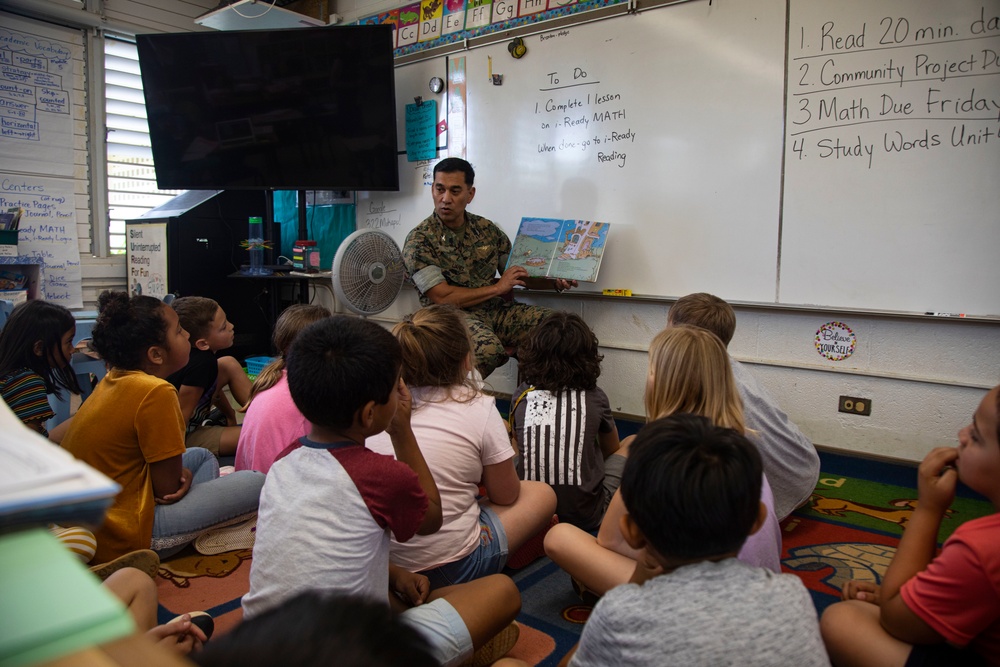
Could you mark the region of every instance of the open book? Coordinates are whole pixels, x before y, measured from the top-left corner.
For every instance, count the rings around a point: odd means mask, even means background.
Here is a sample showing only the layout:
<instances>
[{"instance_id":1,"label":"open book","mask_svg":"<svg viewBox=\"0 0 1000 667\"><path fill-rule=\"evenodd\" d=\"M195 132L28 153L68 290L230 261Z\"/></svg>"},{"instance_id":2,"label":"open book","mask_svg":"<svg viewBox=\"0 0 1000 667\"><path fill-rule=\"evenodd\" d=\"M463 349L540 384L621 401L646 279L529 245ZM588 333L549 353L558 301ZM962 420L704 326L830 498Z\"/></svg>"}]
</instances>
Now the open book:
<instances>
[{"instance_id":1,"label":"open book","mask_svg":"<svg viewBox=\"0 0 1000 667\"><path fill-rule=\"evenodd\" d=\"M596 282L605 249L610 223L579 220L566 220L543 218L523 217L520 224L506 268L522 265L532 277L559 278L584 282Z\"/></svg>"},{"instance_id":2,"label":"open book","mask_svg":"<svg viewBox=\"0 0 1000 667\"><path fill-rule=\"evenodd\" d=\"M6 404L0 401L0 531L20 526L65 522L101 523L105 510L110 506L120 489L119 485L26 426L14 415Z\"/></svg>"}]
</instances>

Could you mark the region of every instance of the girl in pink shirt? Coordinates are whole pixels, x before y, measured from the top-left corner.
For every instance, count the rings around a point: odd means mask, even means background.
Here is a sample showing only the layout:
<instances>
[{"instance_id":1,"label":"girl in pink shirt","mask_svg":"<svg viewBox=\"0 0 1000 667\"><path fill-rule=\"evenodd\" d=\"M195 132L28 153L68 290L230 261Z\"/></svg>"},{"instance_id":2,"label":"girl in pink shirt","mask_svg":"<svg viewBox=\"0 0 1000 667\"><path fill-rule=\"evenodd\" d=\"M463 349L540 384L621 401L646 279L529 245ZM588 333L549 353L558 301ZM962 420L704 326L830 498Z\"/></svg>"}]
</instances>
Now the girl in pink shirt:
<instances>
[{"instance_id":1,"label":"girl in pink shirt","mask_svg":"<svg viewBox=\"0 0 1000 667\"><path fill-rule=\"evenodd\" d=\"M324 307L297 303L283 311L275 326L272 341L279 354L258 376L252 386L247 404L241 410L245 412L235 457L235 470L254 470L267 473L278 454L290 444L310 432L310 424L295 406L290 395L286 378L284 357L298 333L310 324L330 316L330 311Z\"/></svg>"}]
</instances>

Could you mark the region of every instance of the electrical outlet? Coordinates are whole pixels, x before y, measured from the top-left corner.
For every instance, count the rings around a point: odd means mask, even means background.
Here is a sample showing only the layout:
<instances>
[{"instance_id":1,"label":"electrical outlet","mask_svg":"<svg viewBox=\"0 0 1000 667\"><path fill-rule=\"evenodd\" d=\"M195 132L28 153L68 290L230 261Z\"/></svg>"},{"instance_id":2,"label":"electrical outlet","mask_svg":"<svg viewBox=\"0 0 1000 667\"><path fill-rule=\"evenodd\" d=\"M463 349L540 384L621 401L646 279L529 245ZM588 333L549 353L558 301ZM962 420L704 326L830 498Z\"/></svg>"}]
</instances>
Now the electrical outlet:
<instances>
[{"instance_id":1,"label":"electrical outlet","mask_svg":"<svg viewBox=\"0 0 1000 667\"><path fill-rule=\"evenodd\" d=\"M838 410L840 412L865 416L871 416L871 399L847 396L839 396Z\"/></svg>"}]
</instances>

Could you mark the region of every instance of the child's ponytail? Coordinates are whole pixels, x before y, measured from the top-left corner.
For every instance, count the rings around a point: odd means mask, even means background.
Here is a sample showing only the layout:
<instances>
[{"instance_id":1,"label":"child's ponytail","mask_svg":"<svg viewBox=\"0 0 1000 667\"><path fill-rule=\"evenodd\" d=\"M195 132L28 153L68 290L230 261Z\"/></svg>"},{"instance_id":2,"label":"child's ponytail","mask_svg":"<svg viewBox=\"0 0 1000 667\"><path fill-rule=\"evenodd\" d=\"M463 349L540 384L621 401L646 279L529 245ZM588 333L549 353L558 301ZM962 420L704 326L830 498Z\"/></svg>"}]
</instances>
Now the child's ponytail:
<instances>
[{"instance_id":1,"label":"child's ponytail","mask_svg":"<svg viewBox=\"0 0 1000 667\"><path fill-rule=\"evenodd\" d=\"M478 383L469 378L465 363L472 353L472 341L463 316L457 308L447 305L433 305L422 309L393 326L392 332L399 342L403 353L402 378L410 387L446 387L465 386L470 389L468 401L480 390Z\"/></svg>"}]
</instances>

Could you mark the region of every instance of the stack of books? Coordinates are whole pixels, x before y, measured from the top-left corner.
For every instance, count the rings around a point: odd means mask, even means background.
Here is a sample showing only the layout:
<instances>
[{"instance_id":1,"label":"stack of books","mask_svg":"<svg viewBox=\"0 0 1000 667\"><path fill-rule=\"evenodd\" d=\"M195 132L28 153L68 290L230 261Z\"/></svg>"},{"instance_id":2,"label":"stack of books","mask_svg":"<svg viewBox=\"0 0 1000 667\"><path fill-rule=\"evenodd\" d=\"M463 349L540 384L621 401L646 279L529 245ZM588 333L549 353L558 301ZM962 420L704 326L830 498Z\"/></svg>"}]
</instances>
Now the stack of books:
<instances>
[{"instance_id":1,"label":"stack of books","mask_svg":"<svg viewBox=\"0 0 1000 667\"><path fill-rule=\"evenodd\" d=\"M0 231L11 230L17 230L19 227L19 222L24 212L24 209L18 206L8 207L6 211L0 213Z\"/></svg>"}]
</instances>

